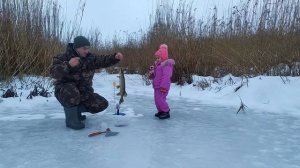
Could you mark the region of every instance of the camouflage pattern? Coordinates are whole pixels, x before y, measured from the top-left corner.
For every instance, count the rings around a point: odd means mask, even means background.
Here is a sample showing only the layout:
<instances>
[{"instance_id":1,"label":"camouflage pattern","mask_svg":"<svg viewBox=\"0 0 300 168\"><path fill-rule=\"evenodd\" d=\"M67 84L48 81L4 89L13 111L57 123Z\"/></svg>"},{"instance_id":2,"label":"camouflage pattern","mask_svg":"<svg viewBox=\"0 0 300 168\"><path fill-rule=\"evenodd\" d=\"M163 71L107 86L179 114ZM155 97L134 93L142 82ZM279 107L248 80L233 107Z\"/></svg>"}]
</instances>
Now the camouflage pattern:
<instances>
[{"instance_id":1,"label":"camouflage pattern","mask_svg":"<svg viewBox=\"0 0 300 168\"><path fill-rule=\"evenodd\" d=\"M78 55L73 48L73 43L70 43L67 48L66 52L57 56L53 58L53 62L50 70L50 74L55 80L54 84L55 86L55 95L58 101L65 107L71 107L76 106L81 104L85 106L90 112L95 113L102 111L107 108L108 104L107 100L101 96L95 93L92 87L92 80L96 69L105 68L113 65L119 62L119 60L115 58L115 54L111 55L103 55L97 56L90 53L85 57L80 57L80 65L75 67L71 67L68 63L70 59L74 57L78 57Z\"/></svg>"}]
</instances>

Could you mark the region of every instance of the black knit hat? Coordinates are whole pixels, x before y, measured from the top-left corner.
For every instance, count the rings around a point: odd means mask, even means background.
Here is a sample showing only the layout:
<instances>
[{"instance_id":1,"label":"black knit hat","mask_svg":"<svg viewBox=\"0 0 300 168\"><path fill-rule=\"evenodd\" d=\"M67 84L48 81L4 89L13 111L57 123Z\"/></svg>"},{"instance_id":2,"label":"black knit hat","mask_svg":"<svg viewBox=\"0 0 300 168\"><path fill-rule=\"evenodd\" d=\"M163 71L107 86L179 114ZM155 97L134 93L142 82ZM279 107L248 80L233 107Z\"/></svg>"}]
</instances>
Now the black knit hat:
<instances>
[{"instance_id":1,"label":"black knit hat","mask_svg":"<svg viewBox=\"0 0 300 168\"><path fill-rule=\"evenodd\" d=\"M75 49L78 48L86 46L90 46L90 42L89 41L86 37L82 36L78 36L74 38L74 47Z\"/></svg>"}]
</instances>

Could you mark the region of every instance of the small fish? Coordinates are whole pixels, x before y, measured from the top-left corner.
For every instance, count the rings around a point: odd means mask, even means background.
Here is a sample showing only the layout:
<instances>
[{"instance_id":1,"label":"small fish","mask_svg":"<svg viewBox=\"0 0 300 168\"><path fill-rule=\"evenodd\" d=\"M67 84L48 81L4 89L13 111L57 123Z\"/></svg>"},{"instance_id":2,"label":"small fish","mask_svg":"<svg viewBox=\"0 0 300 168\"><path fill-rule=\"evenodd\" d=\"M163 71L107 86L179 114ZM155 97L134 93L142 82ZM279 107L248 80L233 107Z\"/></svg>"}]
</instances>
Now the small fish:
<instances>
[{"instance_id":1,"label":"small fish","mask_svg":"<svg viewBox=\"0 0 300 168\"><path fill-rule=\"evenodd\" d=\"M125 88L125 79L124 72L122 68L120 68L119 74L118 78L119 76L119 85L116 87L120 89L120 92L116 95L121 96L119 102L119 104L123 103L124 101L123 97L126 97L127 95Z\"/></svg>"}]
</instances>

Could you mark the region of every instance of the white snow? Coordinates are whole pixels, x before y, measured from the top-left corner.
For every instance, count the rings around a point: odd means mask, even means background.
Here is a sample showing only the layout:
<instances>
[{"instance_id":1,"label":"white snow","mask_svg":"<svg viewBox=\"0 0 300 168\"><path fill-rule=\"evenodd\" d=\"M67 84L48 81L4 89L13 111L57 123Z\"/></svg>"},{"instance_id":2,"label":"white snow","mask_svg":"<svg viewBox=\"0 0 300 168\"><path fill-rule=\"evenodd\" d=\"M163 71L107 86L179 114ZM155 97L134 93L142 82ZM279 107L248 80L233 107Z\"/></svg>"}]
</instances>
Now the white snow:
<instances>
[{"instance_id":1,"label":"white snow","mask_svg":"<svg viewBox=\"0 0 300 168\"><path fill-rule=\"evenodd\" d=\"M118 82L117 75L111 75L103 72L95 75L94 80L95 92L103 96L109 101L110 105L105 111L94 115L87 113L86 128L77 132L65 127L63 109L54 96L47 98L38 96L31 99L26 99L34 84L22 89L21 81L14 81L19 95L22 91L21 97L0 99L0 168L26 168L79 167L92 168L96 167L113 168L119 167L126 168L138 167L143 168L214 168L218 167L231 168L300 168L300 107L299 103L300 87L300 77L289 77L285 78L277 77L260 76L246 79L229 75L221 79L214 79L210 77L194 76L194 84L182 86L172 84L168 99L171 109L171 118L166 120L159 120L154 117L155 109L153 98L153 90L151 86L146 86L140 75L126 75L126 90L128 94L120 110L125 116L114 115L116 103L120 97L114 95L119 91L113 87L113 81ZM103 131L108 127L120 133L115 137L107 137L100 135L93 137L87 137L90 132ZM206 81L210 86L203 89L192 85L198 85L200 81ZM237 114L241 101L247 106L245 113L241 111ZM37 81L41 78L29 77L27 81ZM237 92L233 91L243 83L243 85ZM117 127L121 125L125 127Z\"/></svg>"}]
</instances>

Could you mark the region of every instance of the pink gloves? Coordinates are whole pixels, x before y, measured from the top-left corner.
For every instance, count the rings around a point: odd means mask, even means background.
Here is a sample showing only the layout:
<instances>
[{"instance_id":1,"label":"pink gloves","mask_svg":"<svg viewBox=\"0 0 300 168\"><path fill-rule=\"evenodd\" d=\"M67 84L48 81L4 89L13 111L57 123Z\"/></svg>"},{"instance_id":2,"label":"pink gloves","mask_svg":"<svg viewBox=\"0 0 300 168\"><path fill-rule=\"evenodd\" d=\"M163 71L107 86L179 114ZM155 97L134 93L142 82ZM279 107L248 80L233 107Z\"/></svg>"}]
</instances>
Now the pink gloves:
<instances>
[{"instance_id":1,"label":"pink gloves","mask_svg":"<svg viewBox=\"0 0 300 168\"><path fill-rule=\"evenodd\" d=\"M165 93L169 92L168 91L166 88L160 88L160 92Z\"/></svg>"}]
</instances>

